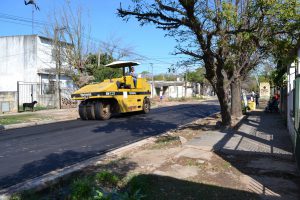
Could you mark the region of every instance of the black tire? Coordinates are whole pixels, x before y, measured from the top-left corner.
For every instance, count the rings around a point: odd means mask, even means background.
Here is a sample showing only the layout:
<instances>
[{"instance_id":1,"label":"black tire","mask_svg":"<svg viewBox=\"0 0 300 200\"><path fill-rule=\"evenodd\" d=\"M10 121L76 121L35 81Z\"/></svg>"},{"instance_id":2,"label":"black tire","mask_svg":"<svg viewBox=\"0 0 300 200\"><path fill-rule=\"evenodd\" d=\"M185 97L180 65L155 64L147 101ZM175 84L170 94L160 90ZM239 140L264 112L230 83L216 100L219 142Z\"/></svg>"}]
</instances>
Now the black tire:
<instances>
[{"instance_id":1,"label":"black tire","mask_svg":"<svg viewBox=\"0 0 300 200\"><path fill-rule=\"evenodd\" d=\"M101 101L97 101L95 104L95 118L98 120L108 120L111 116L112 112L111 114L111 104L108 102Z\"/></svg>"},{"instance_id":2,"label":"black tire","mask_svg":"<svg viewBox=\"0 0 300 200\"><path fill-rule=\"evenodd\" d=\"M87 120L88 119L87 114L86 103L85 102L81 102L79 106L79 115L82 120Z\"/></svg>"},{"instance_id":3,"label":"black tire","mask_svg":"<svg viewBox=\"0 0 300 200\"><path fill-rule=\"evenodd\" d=\"M146 114L149 113L151 104L150 105L150 101L149 98L145 98L143 102L143 111L142 112Z\"/></svg>"},{"instance_id":4,"label":"black tire","mask_svg":"<svg viewBox=\"0 0 300 200\"><path fill-rule=\"evenodd\" d=\"M88 102L86 106L87 119L88 118L90 120L95 120L95 108L94 104L95 106L94 102Z\"/></svg>"}]
</instances>

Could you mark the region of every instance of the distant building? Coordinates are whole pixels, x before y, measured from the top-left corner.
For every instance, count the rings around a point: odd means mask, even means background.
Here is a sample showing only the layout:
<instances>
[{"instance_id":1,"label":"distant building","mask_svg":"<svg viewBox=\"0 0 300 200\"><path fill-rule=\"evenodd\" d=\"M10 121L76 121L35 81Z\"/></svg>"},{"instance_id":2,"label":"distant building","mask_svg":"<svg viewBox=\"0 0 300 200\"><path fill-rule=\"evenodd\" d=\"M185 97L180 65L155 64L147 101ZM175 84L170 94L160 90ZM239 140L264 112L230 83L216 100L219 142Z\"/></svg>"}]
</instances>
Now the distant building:
<instances>
[{"instance_id":1,"label":"distant building","mask_svg":"<svg viewBox=\"0 0 300 200\"><path fill-rule=\"evenodd\" d=\"M31 102L32 99L38 101L41 106L54 106L53 95L54 88L56 81L55 76L56 72L55 51L52 44L52 39L36 35L22 35L18 36L8 36L0 37L0 112L13 111L17 111L17 101L19 98L19 106L24 102ZM60 78L60 84L62 88L73 88L74 86L72 79L63 73L64 70L71 69L63 61L63 69ZM19 81L19 96L17 93L18 88L17 83Z\"/></svg>"},{"instance_id":2,"label":"distant building","mask_svg":"<svg viewBox=\"0 0 300 200\"><path fill-rule=\"evenodd\" d=\"M154 85L152 89L152 93L153 97L157 97L155 96L166 98L177 98L188 97L204 95L213 95L211 87L207 86L201 88L201 85L198 83L194 83L188 82L186 83L182 80L178 79L177 81L154 81ZM152 85L152 83L150 80L150 84Z\"/></svg>"}]
</instances>

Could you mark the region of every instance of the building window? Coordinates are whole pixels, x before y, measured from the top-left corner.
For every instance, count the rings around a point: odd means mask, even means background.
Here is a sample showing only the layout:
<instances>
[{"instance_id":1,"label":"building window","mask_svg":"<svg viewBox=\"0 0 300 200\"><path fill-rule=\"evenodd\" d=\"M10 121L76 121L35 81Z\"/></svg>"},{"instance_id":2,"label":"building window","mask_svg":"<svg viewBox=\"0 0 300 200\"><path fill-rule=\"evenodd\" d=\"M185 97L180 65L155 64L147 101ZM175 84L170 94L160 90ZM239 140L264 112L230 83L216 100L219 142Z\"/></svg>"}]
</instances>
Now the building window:
<instances>
[{"instance_id":1,"label":"building window","mask_svg":"<svg viewBox=\"0 0 300 200\"><path fill-rule=\"evenodd\" d=\"M43 83L43 94L55 94L55 81L50 80L49 83Z\"/></svg>"}]
</instances>

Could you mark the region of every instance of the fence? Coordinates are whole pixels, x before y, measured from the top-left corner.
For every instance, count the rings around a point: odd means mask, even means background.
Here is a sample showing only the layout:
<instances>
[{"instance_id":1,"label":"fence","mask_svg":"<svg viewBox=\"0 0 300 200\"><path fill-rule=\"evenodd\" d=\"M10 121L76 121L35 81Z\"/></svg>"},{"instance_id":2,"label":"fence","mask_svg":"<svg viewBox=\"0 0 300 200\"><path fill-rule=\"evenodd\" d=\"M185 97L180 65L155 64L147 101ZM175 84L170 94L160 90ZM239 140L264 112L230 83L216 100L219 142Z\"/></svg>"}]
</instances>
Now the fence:
<instances>
[{"instance_id":1,"label":"fence","mask_svg":"<svg viewBox=\"0 0 300 200\"><path fill-rule=\"evenodd\" d=\"M60 92L59 96L60 102L57 102L58 100L56 86L55 82L45 83L23 82L19 82L18 80L17 85L17 98L18 112L19 112L23 109L22 105L24 104L22 103L29 103L34 101L38 101L37 108L40 109L51 109L60 107L63 108L68 108L75 107L77 106L77 102L72 100L71 98L71 94L73 93L75 89L73 88L60 88ZM58 106L58 103L59 103L60 106Z\"/></svg>"}]
</instances>

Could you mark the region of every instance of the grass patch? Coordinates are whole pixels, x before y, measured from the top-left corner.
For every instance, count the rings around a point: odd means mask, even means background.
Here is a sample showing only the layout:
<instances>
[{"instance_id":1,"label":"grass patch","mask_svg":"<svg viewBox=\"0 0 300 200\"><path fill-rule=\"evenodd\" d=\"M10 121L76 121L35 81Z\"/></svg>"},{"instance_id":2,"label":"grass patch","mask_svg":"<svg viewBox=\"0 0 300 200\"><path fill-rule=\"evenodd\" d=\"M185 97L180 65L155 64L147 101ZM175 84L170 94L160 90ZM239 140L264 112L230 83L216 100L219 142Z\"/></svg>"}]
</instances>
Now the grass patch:
<instances>
[{"instance_id":1,"label":"grass patch","mask_svg":"<svg viewBox=\"0 0 300 200\"><path fill-rule=\"evenodd\" d=\"M36 116L34 115L36 114L24 114L20 115L13 115L1 116L0 119L0 124L3 125L15 124L20 123L27 122L31 121L31 118Z\"/></svg>"},{"instance_id":2,"label":"grass patch","mask_svg":"<svg viewBox=\"0 0 300 200\"><path fill-rule=\"evenodd\" d=\"M186 180L182 180L166 176L162 176L149 174L133 174L129 173L125 176L123 178L115 173L107 170L104 170L99 172L86 175L78 174L69 179L48 188L46 192L42 191L35 193L31 191L26 191L19 195L15 195L11 200L36 200L34 199L45 200L53 199L60 200L130 200L165 200L200 199L207 200L228 199L237 200L250 199L259 199L259 195L250 192L207 184ZM196 163L192 162L188 165L195 165Z\"/></svg>"},{"instance_id":3,"label":"grass patch","mask_svg":"<svg viewBox=\"0 0 300 200\"><path fill-rule=\"evenodd\" d=\"M92 199L93 193L93 181L91 177L84 177L82 178L78 178L73 181L70 187L71 189L71 195L70 195L72 200L90 199Z\"/></svg>"},{"instance_id":4,"label":"grass patch","mask_svg":"<svg viewBox=\"0 0 300 200\"><path fill-rule=\"evenodd\" d=\"M178 136L172 136L169 135L165 136L161 136L154 142L157 143L166 143L175 141L179 141L180 140Z\"/></svg>"},{"instance_id":5,"label":"grass patch","mask_svg":"<svg viewBox=\"0 0 300 200\"><path fill-rule=\"evenodd\" d=\"M46 110L55 109L55 106L47 106L35 105L33 110L35 111ZM25 111L23 110L23 106L19 106L19 111L22 112L30 112L32 111L28 108L27 107Z\"/></svg>"},{"instance_id":6,"label":"grass patch","mask_svg":"<svg viewBox=\"0 0 300 200\"><path fill-rule=\"evenodd\" d=\"M117 185L120 180L117 175L116 175L109 171L105 170L104 171L98 172L95 176L96 181L99 183L103 184L105 186L117 186Z\"/></svg>"},{"instance_id":7,"label":"grass patch","mask_svg":"<svg viewBox=\"0 0 300 200\"><path fill-rule=\"evenodd\" d=\"M51 107L40 106L38 105L34 107L35 112L36 111L45 110L55 109L55 106Z\"/></svg>"},{"instance_id":8,"label":"grass patch","mask_svg":"<svg viewBox=\"0 0 300 200\"><path fill-rule=\"evenodd\" d=\"M170 147L174 146L177 146L181 144L180 141L179 136L172 136L169 135L165 136L161 136L156 139L155 143L151 145L150 149L157 149Z\"/></svg>"},{"instance_id":9,"label":"grass patch","mask_svg":"<svg viewBox=\"0 0 300 200\"><path fill-rule=\"evenodd\" d=\"M9 115L5 115L0 117L0 124L2 125L6 125L22 123L31 122L35 122L40 121L49 120L52 118L48 116L44 116L40 114L31 112L27 114Z\"/></svg>"}]
</instances>

